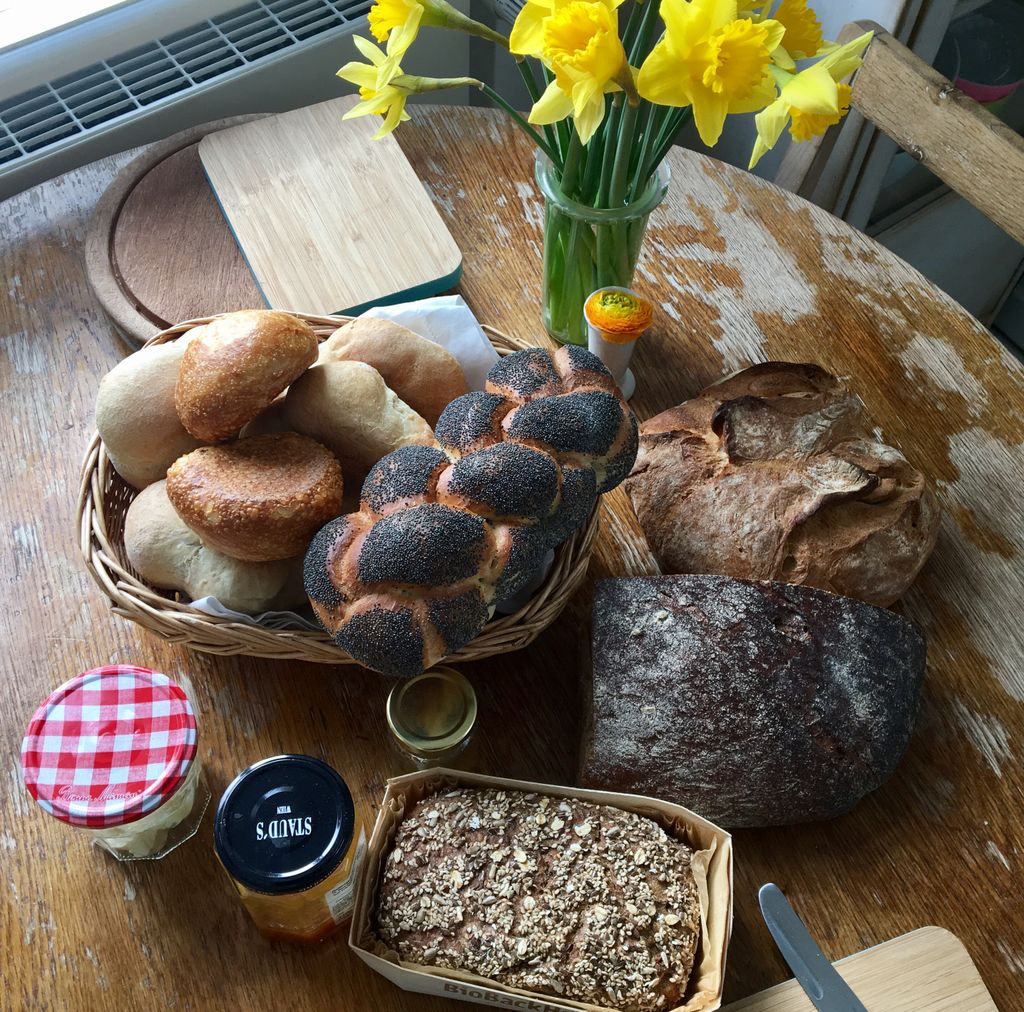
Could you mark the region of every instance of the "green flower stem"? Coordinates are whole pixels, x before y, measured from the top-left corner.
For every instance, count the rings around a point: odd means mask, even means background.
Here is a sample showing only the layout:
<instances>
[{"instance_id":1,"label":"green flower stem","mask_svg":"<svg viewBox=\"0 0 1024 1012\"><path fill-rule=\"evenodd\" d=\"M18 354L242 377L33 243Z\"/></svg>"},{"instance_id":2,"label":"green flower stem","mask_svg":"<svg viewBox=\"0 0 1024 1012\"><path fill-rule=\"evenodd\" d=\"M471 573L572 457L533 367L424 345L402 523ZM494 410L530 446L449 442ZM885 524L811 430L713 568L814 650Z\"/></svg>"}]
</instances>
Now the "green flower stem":
<instances>
[{"instance_id":1,"label":"green flower stem","mask_svg":"<svg viewBox=\"0 0 1024 1012\"><path fill-rule=\"evenodd\" d=\"M617 207L625 203L626 189L626 179L633 146L634 135L639 114L639 108L625 103L620 119L620 126L616 140L614 161L610 180L608 198L610 207Z\"/></svg>"},{"instance_id":2,"label":"green flower stem","mask_svg":"<svg viewBox=\"0 0 1024 1012\"><path fill-rule=\"evenodd\" d=\"M627 49L630 65L639 66L652 48L652 38L657 21L657 17L659 5L657 0L646 0L635 38L630 49Z\"/></svg>"},{"instance_id":3,"label":"green flower stem","mask_svg":"<svg viewBox=\"0 0 1024 1012\"><path fill-rule=\"evenodd\" d=\"M540 90L532 69L527 63L525 58L515 60L517 66L534 105L540 97ZM561 161L564 157L564 148L561 144L556 128L551 125L545 125L543 129L545 138L552 149L558 152Z\"/></svg>"},{"instance_id":4,"label":"green flower stem","mask_svg":"<svg viewBox=\"0 0 1024 1012\"><path fill-rule=\"evenodd\" d=\"M622 114L610 184L608 206L614 208L623 206L626 202L626 190L628 169L633 146L634 135L639 112L639 107L626 104ZM613 269L617 278L628 275L627 264L633 262L629 257L629 245L626 234L631 223L627 221L620 225L611 226L608 230L611 242L608 256L614 264Z\"/></svg>"},{"instance_id":5,"label":"green flower stem","mask_svg":"<svg viewBox=\"0 0 1024 1012\"><path fill-rule=\"evenodd\" d=\"M642 170L647 161L653 141L655 129L655 106L647 103L644 112L644 125L642 129L642 138L635 161L628 191L628 202L634 202L638 197L642 186L648 177L642 177Z\"/></svg>"},{"instance_id":6,"label":"green flower stem","mask_svg":"<svg viewBox=\"0 0 1024 1012\"><path fill-rule=\"evenodd\" d=\"M621 94L616 94L612 104L611 112L606 116L607 122L607 127L603 142L600 177L595 207L603 208L607 206L616 146L613 140L618 133L624 103Z\"/></svg>"},{"instance_id":7,"label":"green flower stem","mask_svg":"<svg viewBox=\"0 0 1024 1012\"><path fill-rule=\"evenodd\" d=\"M583 148L577 133L574 130L567 150L560 180L562 191L567 197L572 197L577 185L580 164Z\"/></svg>"},{"instance_id":8,"label":"green flower stem","mask_svg":"<svg viewBox=\"0 0 1024 1012\"><path fill-rule=\"evenodd\" d=\"M692 116L692 107L686 107L679 110L670 116L662 131L664 138L660 146L656 148L654 156L649 162L648 177L657 168L667 155L673 144L677 133Z\"/></svg>"},{"instance_id":9,"label":"green flower stem","mask_svg":"<svg viewBox=\"0 0 1024 1012\"><path fill-rule=\"evenodd\" d=\"M648 0L646 7L643 0L635 0L631 5L631 9L624 32L622 34L622 43L627 54L631 53L631 49L635 41L643 19L648 7L657 7L656 0Z\"/></svg>"},{"instance_id":10,"label":"green flower stem","mask_svg":"<svg viewBox=\"0 0 1024 1012\"><path fill-rule=\"evenodd\" d=\"M598 129L584 148L586 162L578 197L582 203L592 205L596 198L598 184L604 148L603 141L611 111L611 95L604 95L605 115Z\"/></svg>"},{"instance_id":11,"label":"green flower stem","mask_svg":"<svg viewBox=\"0 0 1024 1012\"><path fill-rule=\"evenodd\" d=\"M561 171L561 161L555 151L550 147L545 139L528 123L526 119L503 98L485 83L475 82L478 86L480 91L484 94L493 102L508 113L512 118L527 134Z\"/></svg>"}]
</instances>

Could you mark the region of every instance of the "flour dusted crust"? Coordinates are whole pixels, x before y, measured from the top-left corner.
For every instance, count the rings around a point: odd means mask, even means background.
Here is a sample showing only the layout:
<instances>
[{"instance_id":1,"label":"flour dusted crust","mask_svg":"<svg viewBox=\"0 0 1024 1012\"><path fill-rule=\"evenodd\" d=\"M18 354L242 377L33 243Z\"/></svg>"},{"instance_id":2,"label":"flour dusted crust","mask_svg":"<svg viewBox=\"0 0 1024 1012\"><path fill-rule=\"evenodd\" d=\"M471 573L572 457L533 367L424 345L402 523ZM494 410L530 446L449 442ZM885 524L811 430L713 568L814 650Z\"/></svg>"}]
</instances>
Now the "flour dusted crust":
<instances>
[{"instance_id":1,"label":"flour dusted crust","mask_svg":"<svg viewBox=\"0 0 1024 1012\"><path fill-rule=\"evenodd\" d=\"M881 786L895 770L911 739L926 665L926 644L917 628L891 611L816 589L777 582L748 582L714 574L605 579L596 586L591 637L592 676L585 688L578 783L587 787L653 796L685 806L726 827L767 826L834 818L851 809L865 794Z\"/></svg>"},{"instance_id":2,"label":"flour dusted crust","mask_svg":"<svg viewBox=\"0 0 1024 1012\"><path fill-rule=\"evenodd\" d=\"M406 961L476 974L506 985L549 996L568 998L626 1012L651 1012L681 1004L694 963L700 931L699 899L690 864L692 851L649 818L608 806L515 791L459 788L427 797L414 806L399 826L390 852L385 858L375 915L377 935Z\"/></svg>"},{"instance_id":3,"label":"flour dusted crust","mask_svg":"<svg viewBox=\"0 0 1024 1012\"><path fill-rule=\"evenodd\" d=\"M935 546L941 511L930 481L897 450L876 439L862 401L841 381L816 365L772 362L755 365L705 389L701 394L644 422L635 467L625 486L652 549L665 573L717 573L744 579L766 579L813 586L887 607L907 590Z\"/></svg>"}]
</instances>

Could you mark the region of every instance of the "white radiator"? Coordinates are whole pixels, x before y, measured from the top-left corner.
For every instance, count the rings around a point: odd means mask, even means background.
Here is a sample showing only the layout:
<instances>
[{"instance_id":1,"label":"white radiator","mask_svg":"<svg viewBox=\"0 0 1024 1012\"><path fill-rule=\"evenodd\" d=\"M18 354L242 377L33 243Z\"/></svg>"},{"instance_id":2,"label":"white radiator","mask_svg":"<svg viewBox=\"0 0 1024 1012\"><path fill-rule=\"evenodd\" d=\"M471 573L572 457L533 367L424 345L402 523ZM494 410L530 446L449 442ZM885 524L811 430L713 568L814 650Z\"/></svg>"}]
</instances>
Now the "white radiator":
<instances>
[{"instance_id":1,"label":"white radiator","mask_svg":"<svg viewBox=\"0 0 1024 1012\"><path fill-rule=\"evenodd\" d=\"M196 124L242 113L280 111L343 94L351 89L333 75L340 64L359 57L347 37L357 31L367 35L366 14L372 0L255 0L124 49L124 34L102 32L103 17L0 55L0 199L82 164L138 144L149 143ZM469 47L465 36L435 32L418 43L405 68L415 73L465 74ZM88 64L66 72L85 35L93 48ZM37 80L49 68L62 68L63 75ZM440 100L466 101L464 96L451 94ZM104 53L104 38L108 45L122 48Z\"/></svg>"}]
</instances>

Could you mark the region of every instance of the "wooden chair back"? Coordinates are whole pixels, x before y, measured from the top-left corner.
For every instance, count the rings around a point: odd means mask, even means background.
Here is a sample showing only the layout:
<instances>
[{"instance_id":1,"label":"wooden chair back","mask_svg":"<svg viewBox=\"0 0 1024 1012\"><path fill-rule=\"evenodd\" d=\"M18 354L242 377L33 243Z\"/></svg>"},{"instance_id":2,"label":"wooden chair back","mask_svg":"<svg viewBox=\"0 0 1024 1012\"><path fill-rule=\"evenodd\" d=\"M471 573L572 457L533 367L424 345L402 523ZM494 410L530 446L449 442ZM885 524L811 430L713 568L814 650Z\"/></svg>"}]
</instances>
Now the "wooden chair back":
<instances>
[{"instance_id":1,"label":"wooden chair back","mask_svg":"<svg viewBox=\"0 0 1024 1012\"><path fill-rule=\"evenodd\" d=\"M838 41L844 42L870 30L875 34L852 81L851 108L889 137L1016 240L1024 244L1024 139L982 106L963 93L880 26L867 20L845 25ZM777 184L807 197L816 190L843 129L859 131L861 122L851 114L851 122L829 130L823 138L789 146L774 180Z\"/></svg>"}]
</instances>

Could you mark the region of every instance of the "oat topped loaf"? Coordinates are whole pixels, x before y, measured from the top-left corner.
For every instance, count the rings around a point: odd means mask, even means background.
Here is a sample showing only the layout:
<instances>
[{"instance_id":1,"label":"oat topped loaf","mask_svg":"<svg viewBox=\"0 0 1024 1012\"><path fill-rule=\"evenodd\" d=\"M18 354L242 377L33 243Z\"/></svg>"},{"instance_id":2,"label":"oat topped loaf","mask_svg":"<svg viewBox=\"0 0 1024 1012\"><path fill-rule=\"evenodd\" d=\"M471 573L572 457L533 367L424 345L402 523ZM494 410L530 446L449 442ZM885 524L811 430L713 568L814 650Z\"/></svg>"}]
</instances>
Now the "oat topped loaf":
<instances>
[{"instance_id":1,"label":"oat topped loaf","mask_svg":"<svg viewBox=\"0 0 1024 1012\"><path fill-rule=\"evenodd\" d=\"M406 961L473 973L512 987L629 1012L671 1009L682 1003L693 965L700 932L700 905L690 863L692 851L649 818L606 806L515 791L460 788L429 796L414 806L399 826L391 851L385 858L375 915L377 935Z\"/></svg>"}]
</instances>

